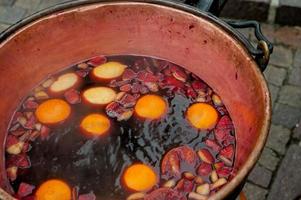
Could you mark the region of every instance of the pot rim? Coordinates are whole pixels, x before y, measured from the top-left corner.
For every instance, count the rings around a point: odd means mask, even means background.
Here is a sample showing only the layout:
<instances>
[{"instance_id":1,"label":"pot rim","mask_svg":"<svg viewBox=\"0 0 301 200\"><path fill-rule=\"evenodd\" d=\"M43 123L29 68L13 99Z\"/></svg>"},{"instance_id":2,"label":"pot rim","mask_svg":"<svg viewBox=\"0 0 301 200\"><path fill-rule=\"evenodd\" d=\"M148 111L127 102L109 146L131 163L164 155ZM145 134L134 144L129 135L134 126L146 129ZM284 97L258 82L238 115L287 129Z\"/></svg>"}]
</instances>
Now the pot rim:
<instances>
[{"instance_id":1,"label":"pot rim","mask_svg":"<svg viewBox=\"0 0 301 200\"><path fill-rule=\"evenodd\" d=\"M53 14L57 12L69 9L73 9L77 7L90 5L94 4L105 3L111 4L112 3L116 4L121 3L131 3L152 4L177 9L207 20L217 26L238 41L239 45L244 49L253 64L250 67L254 68L256 78L259 79L261 86L263 89L266 101L265 115L264 115L262 127L260 131L258 139L252 151L245 162L238 171L231 181L215 194L209 197L209 200L214 200L223 199L243 183L251 170L255 165L260 156L266 142L269 131L271 119L271 99L267 84L265 79L254 59L254 58L244 45L245 38L240 33L225 22L210 13L203 11L191 6L181 3L164 0L80 0L75 2L71 1L59 4L39 11L17 22L5 30L4 32L0 33L0 47L20 30L24 27L42 18Z\"/></svg>"}]
</instances>

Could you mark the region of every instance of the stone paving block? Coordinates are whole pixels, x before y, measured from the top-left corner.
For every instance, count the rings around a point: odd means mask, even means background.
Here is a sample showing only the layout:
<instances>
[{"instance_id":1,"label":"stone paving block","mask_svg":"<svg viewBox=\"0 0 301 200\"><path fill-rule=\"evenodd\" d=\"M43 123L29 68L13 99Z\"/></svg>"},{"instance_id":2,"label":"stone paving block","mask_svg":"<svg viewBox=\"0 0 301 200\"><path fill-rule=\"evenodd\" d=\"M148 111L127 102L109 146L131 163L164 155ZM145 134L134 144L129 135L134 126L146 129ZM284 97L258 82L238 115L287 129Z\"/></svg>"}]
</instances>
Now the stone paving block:
<instances>
[{"instance_id":1,"label":"stone paving block","mask_svg":"<svg viewBox=\"0 0 301 200\"><path fill-rule=\"evenodd\" d=\"M268 196L268 200L294 200L298 198L299 199L301 195L301 185L300 187L301 179L301 147L297 145L291 145L288 150L279 168L277 173L276 178L273 183L269 194Z\"/></svg>"},{"instance_id":2,"label":"stone paving block","mask_svg":"<svg viewBox=\"0 0 301 200\"><path fill-rule=\"evenodd\" d=\"M301 119L298 124L296 126L293 131L293 137L296 139L301 140Z\"/></svg>"},{"instance_id":3,"label":"stone paving block","mask_svg":"<svg viewBox=\"0 0 301 200\"><path fill-rule=\"evenodd\" d=\"M278 158L275 152L269 148L267 147L265 147L258 162L259 162L259 164L268 169L272 171L274 171L276 168L279 162L280 158Z\"/></svg>"},{"instance_id":4,"label":"stone paving block","mask_svg":"<svg viewBox=\"0 0 301 200\"><path fill-rule=\"evenodd\" d=\"M293 65L296 67L301 67L301 48L299 48L298 50L297 48L294 58Z\"/></svg>"},{"instance_id":5,"label":"stone paving block","mask_svg":"<svg viewBox=\"0 0 301 200\"><path fill-rule=\"evenodd\" d=\"M295 48L301 47L301 28L299 27L292 27L284 26L277 29L276 28L275 35L275 40L277 43L281 43L287 45L288 45Z\"/></svg>"},{"instance_id":6,"label":"stone paving block","mask_svg":"<svg viewBox=\"0 0 301 200\"><path fill-rule=\"evenodd\" d=\"M270 64L276 65L277 66L289 68L292 64L293 55L291 49L286 48L282 46L275 46L274 49L273 54L271 56L270 60Z\"/></svg>"},{"instance_id":7,"label":"stone paving block","mask_svg":"<svg viewBox=\"0 0 301 200\"><path fill-rule=\"evenodd\" d=\"M278 86L281 86L286 76L286 70L283 68L279 68L272 65L269 65L264 72L265 77L266 77L268 82L274 84Z\"/></svg>"},{"instance_id":8,"label":"stone paving block","mask_svg":"<svg viewBox=\"0 0 301 200\"><path fill-rule=\"evenodd\" d=\"M268 193L268 191L267 190L255 185L251 183L246 183L243 189L243 190L245 193L248 200L264 200L267 198L265 198Z\"/></svg>"},{"instance_id":9,"label":"stone paving block","mask_svg":"<svg viewBox=\"0 0 301 200\"><path fill-rule=\"evenodd\" d=\"M282 125L287 128L291 129L292 128L298 123L299 119L301 119L301 109L279 103L276 103L273 110L272 121L275 124Z\"/></svg>"},{"instance_id":10,"label":"stone paving block","mask_svg":"<svg viewBox=\"0 0 301 200\"><path fill-rule=\"evenodd\" d=\"M276 23L280 24L291 25L301 25L301 1L299 0L279 0L279 7L277 8L276 17Z\"/></svg>"},{"instance_id":11,"label":"stone paving block","mask_svg":"<svg viewBox=\"0 0 301 200\"><path fill-rule=\"evenodd\" d=\"M0 23L11 24L15 23L16 22L21 19L21 18L25 16L26 12L27 11L23 8L17 7L0 6Z\"/></svg>"},{"instance_id":12,"label":"stone paving block","mask_svg":"<svg viewBox=\"0 0 301 200\"><path fill-rule=\"evenodd\" d=\"M241 19L252 19L260 21L266 21L268 16L269 4L270 0L232 0L227 2L221 13L222 18L223 17Z\"/></svg>"},{"instance_id":13,"label":"stone paving block","mask_svg":"<svg viewBox=\"0 0 301 200\"><path fill-rule=\"evenodd\" d=\"M15 4L13 5L15 6L23 8L29 10L33 10L37 9L37 8L39 5L41 1L42 0L16 0Z\"/></svg>"},{"instance_id":14,"label":"stone paving block","mask_svg":"<svg viewBox=\"0 0 301 200\"><path fill-rule=\"evenodd\" d=\"M0 24L0 32L1 32L8 28L10 26L5 24Z\"/></svg>"},{"instance_id":15,"label":"stone paving block","mask_svg":"<svg viewBox=\"0 0 301 200\"><path fill-rule=\"evenodd\" d=\"M0 5L7 6L12 6L14 4L15 0L0 0Z\"/></svg>"},{"instance_id":16,"label":"stone paving block","mask_svg":"<svg viewBox=\"0 0 301 200\"><path fill-rule=\"evenodd\" d=\"M272 106L274 106L276 99L277 99L280 88L279 87L272 84L268 84L269 89L271 96Z\"/></svg>"},{"instance_id":17,"label":"stone paving block","mask_svg":"<svg viewBox=\"0 0 301 200\"><path fill-rule=\"evenodd\" d=\"M293 107L301 108L301 88L296 86L287 85L283 85L285 86L282 86L280 92L279 91L279 96L278 101L281 103L289 105Z\"/></svg>"},{"instance_id":18,"label":"stone paving block","mask_svg":"<svg viewBox=\"0 0 301 200\"><path fill-rule=\"evenodd\" d=\"M284 154L286 150L286 146L290 138L291 133L290 130L279 125L276 125L272 124L270 130L266 145L268 147L272 149L278 153L282 155L284 155Z\"/></svg>"},{"instance_id":19,"label":"stone paving block","mask_svg":"<svg viewBox=\"0 0 301 200\"><path fill-rule=\"evenodd\" d=\"M272 172L269 170L257 164L251 172L249 176L248 175L248 180L256 184L257 185L261 186L265 188L267 188L269 186L272 176Z\"/></svg>"},{"instance_id":20,"label":"stone paving block","mask_svg":"<svg viewBox=\"0 0 301 200\"><path fill-rule=\"evenodd\" d=\"M293 67L289 75L288 82L290 84L295 85L301 87L301 67Z\"/></svg>"}]
</instances>

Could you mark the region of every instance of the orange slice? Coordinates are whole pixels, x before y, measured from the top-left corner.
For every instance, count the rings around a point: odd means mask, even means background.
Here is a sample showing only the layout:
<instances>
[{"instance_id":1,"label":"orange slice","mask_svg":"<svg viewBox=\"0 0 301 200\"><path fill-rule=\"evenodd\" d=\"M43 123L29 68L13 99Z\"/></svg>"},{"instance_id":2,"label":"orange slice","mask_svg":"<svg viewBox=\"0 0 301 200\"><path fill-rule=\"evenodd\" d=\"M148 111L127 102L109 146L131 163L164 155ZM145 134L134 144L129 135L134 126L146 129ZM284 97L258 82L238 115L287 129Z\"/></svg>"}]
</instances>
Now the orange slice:
<instances>
[{"instance_id":1,"label":"orange slice","mask_svg":"<svg viewBox=\"0 0 301 200\"><path fill-rule=\"evenodd\" d=\"M199 129L209 129L214 128L218 118L218 114L214 107L208 104L204 103L198 103L191 105L187 110L186 116L189 122L195 127Z\"/></svg>"},{"instance_id":2,"label":"orange slice","mask_svg":"<svg viewBox=\"0 0 301 200\"><path fill-rule=\"evenodd\" d=\"M166 113L167 109L168 106L166 101L161 97L156 95L144 95L138 100L135 106L135 111L138 116L149 119L157 119L164 115Z\"/></svg>"},{"instance_id":3,"label":"orange slice","mask_svg":"<svg viewBox=\"0 0 301 200\"><path fill-rule=\"evenodd\" d=\"M71 73L64 74L58 77L56 81L53 82L49 88L50 91L54 93L57 93L65 91L73 87L79 82L79 78L77 74L71 72Z\"/></svg>"},{"instance_id":4,"label":"orange slice","mask_svg":"<svg viewBox=\"0 0 301 200\"><path fill-rule=\"evenodd\" d=\"M88 134L97 136L102 135L108 131L110 127L110 121L105 115L99 114L91 114L87 116L81 121L81 122L80 126L83 132Z\"/></svg>"},{"instance_id":5,"label":"orange slice","mask_svg":"<svg viewBox=\"0 0 301 200\"><path fill-rule=\"evenodd\" d=\"M52 180L48 180L40 185L35 194L35 196L36 200L71 200L71 190L69 186L64 182L60 180L56 179L50 179Z\"/></svg>"},{"instance_id":6,"label":"orange slice","mask_svg":"<svg viewBox=\"0 0 301 200\"><path fill-rule=\"evenodd\" d=\"M71 112L71 108L69 104L63 100L59 99L51 99L46 101L45 101L39 105L35 112L35 114L39 122L46 124L55 124L65 120L68 118Z\"/></svg>"},{"instance_id":7,"label":"orange slice","mask_svg":"<svg viewBox=\"0 0 301 200\"><path fill-rule=\"evenodd\" d=\"M137 191L145 191L151 189L157 182L157 176L153 169L147 165L143 164L133 164L125 170L123 177L123 180L126 186L131 189Z\"/></svg>"},{"instance_id":8,"label":"orange slice","mask_svg":"<svg viewBox=\"0 0 301 200\"><path fill-rule=\"evenodd\" d=\"M82 94L83 99L87 102L94 105L105 105L115 100L116 96L116 92L112 89L108 87L93 87L84 91Z\"/></svg>"},{"instance_id":9,"label":"orange slice","mask_svg":"<svg viewBox=\"0 0 301 200\"><path fill-rule=\"evenodd\" d=\"M127 66L122 64L118 62L108 62L103 64L102 64L96 67L92 70L92 76L97 79L100 80L110 80L115 79L119 77L123 74L124 71Z\"/></svg>"}]
</instances>

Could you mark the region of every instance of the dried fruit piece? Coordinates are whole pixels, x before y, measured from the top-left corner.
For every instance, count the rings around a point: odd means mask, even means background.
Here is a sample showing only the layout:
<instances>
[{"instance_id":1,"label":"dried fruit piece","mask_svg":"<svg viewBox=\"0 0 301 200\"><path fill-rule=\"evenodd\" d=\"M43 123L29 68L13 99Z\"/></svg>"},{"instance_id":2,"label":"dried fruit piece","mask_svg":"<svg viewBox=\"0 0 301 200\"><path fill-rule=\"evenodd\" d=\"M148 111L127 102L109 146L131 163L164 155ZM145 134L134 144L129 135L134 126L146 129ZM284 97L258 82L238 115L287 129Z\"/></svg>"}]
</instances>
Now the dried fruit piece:
<instances>
[{"instance_id":1,"label":"dried fruit piece","mask_svg":"<svg viewBox=\"0 0 301 200\"><path fill-rule=\"evenodd\" d=\"M87 194L83 194L79 195L78 200L96 200L96 197L94 193L92 192L91 192Z\"/></svg>"},{"instance_id":2,"label":"dried fruit piece","mask_svg":"<svg viewBox=\"0 0 301 200\"><path fill-rule=\"evenodd\" d=\"M193 180L195 177L195 175L190 172L184 172L183 175L184 178L189 180Z\"/></svg>"},{"instance_id":3,"label":"dried fruit piece","mask_svg":"<svg viewBox=\"0 0 301 200\"><path fill-rule=\"evenodd\" d=\"M47 139L50 133L50 129L46 126L43 125L41 128L40 132L41 140L43 140Z\"/></svg>"},{"instance_id":4,"label":"dried fruit piece","mask_svg":"<svg viewBox=\"0 0 301 200\"><path fill-rule=\"evenodd\" d=\"M19 186L17 194L19 198L20 196L21 198L29 195L32 194L32 193L35 188L35 186L22 182Z\"/></svg>"},{"instance_id":5,"label":"dried fruit piece","mask_svg":"<svg viewBox=\"0 0 301 200\"><path fill-rule=\"evenodd\" d=\"M113 103L109 103L106 107L106 112L109 117L113 118L117 117L121 112L122 114L123 110L120 104L116 102L111 102Z\"/></svg>"},{"instance_id":6,"label":"dried fruit piece","mask_svg":"<svg viewBox=\"0 0 301 200\"><path fill-rule=\"evenodd\" d=\"M215 140L211 139L206 139L205 142L206 145L213 150L217 152L222 148Z\"/></svg>"},{"instance_id":7,"label":"dried fruit piece","mask_svg":"<svg viewBox=\"0 0 301 200\"><path fill-rule=\"evenodd\" d=\"M121 90L119 91L127 92L131 91L132 87L131 84L127 84L125 85L124 85L119 88Z\"/></svg>"},{"instance_id":8,"label":"dried fruit piece","mask_svg":"<svg viewBox=\"0 0 301 200\"><path fill-rule=\"evenodd\" d=\"M90 73L91 69L90 66L89 68L77 70L75 73L80 77L84 78L85 77Z\"/></svg>"},{"instance_id":9,"label":"dried fruit piece","mask_svg":"<svg viewBox=\"0 0 301 200\"><path fill-rule=\"evenodd\" d=\"M206 196L210 194L210 185L207 183L197 186L196 191L198 194L205 195Z\"/></svg>"},{"instance_id":10,"label":"dried fruit piece","mask_svg":"<svg viewBox=\"0 0 301 200\"><path fill-rule=\"evenodd\" d=\"M222 167L216 170L216 171L219 177L227 177L231 174L232 170L232 168L226 167Z\"/></svg>"},{"instance_id":11,"label":"dried fruit piece","mask_svg":"<svg viewBox=\"0 0 301 200\"><path fill-rule=\"evenodd\" d=\"M167 181L163 184L163 187L169 188L173 188L176 184L176 183L175 179L171 179Z\"/></svg>"},{"instance_id":12,"label":"dried fruit piece","mask_svg":"<svg viewBox=\"0 0 301 200\"><path fill-rule=\"evenodd\" d=\"M118 101L122 99L122 97L127 93L122 91L118 93L117 92L116 99L114 100Z\"/></svg>"},{"instance_id":13,"label":"dried fruit piece","mask_svg":"<svg viewBox=\"0 0 301 200\"><path fill-rule=\"evenodd\" d=\"M144 85L152 92L158 92L159 91L159 87L157 83L153 82L145 82Z\"/></svg>"},{"instance_id":14,"label":"dried fruit piece","mask_svg":"<svg viewBox=\"0 0 301 200\"><path fill-rule=\"evenodd\" d=\"M97 66L103 64L107 62L107 58L104 56L97 56L89 60L88 64L93 66Z\"/></svg>"},{"instance_id":15,"label":"dried fruit piece","mask_svg":"<svg viewBox=\"0 0 301 200\"><path fill-rule=\"evenodd\" d=\"M30 116L28 116L27 121L23 127L27 129L34 129L35 128L36 120L35 116L33 114L32 112Z\"/></svg>"},{"instance_id":16,"label":"dried fruit piece","mask_svg":"<svg viewBox=\"0 0 301 200\"><path fill-rule=\"evenodd\" d=\"M55 79L51 77L52 78L49 78L45 81L42 83L42 86L45 88L47 88L51 86L55 80Z\"/></svg>"},{"instance_id":17,"label":"dried fruit piece","mask_svg":"<svg viewBox=\"0 0 301 200\"><path fill-rule=\"evenodd\" d=\"M217 162L214 164L214 168L217 170L223 167L224 165L224 163L222 162Z\"/></svg>"},{"instance_id":18,"label":"dried fruit piece","mask_svg":"<svg viewBox=\"0 0 301 200\"><path fill-rule=\"evenodd\" d=\"M35 194L36 200L70 200L71 198L71 189L68 185L68 184L60 180L56 179L50 179L40 185L37 190Z\"/></svg>"},{"instance_id":19,"label":"dried fruit piece","mask_svg":"<svg viewBox=\"0 0 301 200\"><path fill-rule=\"evenodd\" d=\"M126 200L143 200L145 195L146 194L141 192L138 192L134 193L128 196Z\"/></svg>"},{"instance_id":20,"label":"dried fruit piece","mask_svg":"<svg viewBox=\"0 0 301 200\"><path fill-rule=\"evenodd\" d=\"M122 76L123 81L124 80L131 80L135 78L136 78L137 74L131 69L127 68L127 70L126 68Z\"/></svg>"},{"instance_id":21,"label":"dried fruit piece","mask_svg":"<svg viewBox=\"0 0 301 200\"><path fill-rule=\"evenodd\" d=\"M206 91L207 86L206 85L205 83L199 80L194 80L191 85L192 85L192 87L195 91L199 92L200 91Z\"/></svg>"},{"instance_id":22,"label":"dried fruit piece","mask_svg":"<svg viewBox=\"0 0 301 200\"><path fill-rule=\"evenodd\" d=\"M192 200L206 200L209 198L207 196L199 194L194 192L190 192L188 195L188 198Z\"/></svg>"},{"instance_id":23,"label":"dried fruit piece","mask_svg":"<svg viewBox=\"0 0 301 200\"><path fill-rule=\"evenodd\" d=\"M222 100L221 99L217 94L213 94L212 97L211 97L214 104L214 105L218 106L222 106L223 104Z\"/></svg>"},{"instance_id":24,"label":"dried fruit piece","mask_svg":"<svg viewBox=\"0 0 301 200\"><path fill-rule=\"evenodd\" d=\"M217 181L218 179L218 175L216 171L214 170L213 170L210 175L210 179L212 183L213 181L213 183Z\"/></svg>"},{"instance_id":25,"label":"dried fruit piece","mask_svg":"<svg viewBox=\"0 0 301 200\"><path fill-rule=\"evenodd\" d=\"M187 199L183 194L178 191L174 189L168 188L160 188L153 191L145 196L144 200L187 200Z\"/></svg>"},{"instance_id":26,"label":"dried fruit piece","mask_svg":"<svg viewBox=\"0 0 301 200\"><path fill-rule=\"evenodd\" d=\"M218 159L222 161L223 163L224 161L224 164L228 166L232 166L232 161L229 159L219 154L218 157Z\"/></svg>"},{"instance_id":27,"label":"dried fruit piece","mask_svg":"<svg viewBox=\"0 0 301 200\"><path fill-rule=\"evenodd\" d=\"M126 187L136 191L146 191L150 189L157 183L158 179L156 174L152 168L147 165L143 164L133 164L126 169L123 175L123 181Z\"/></svg>"},{"instance_id":28,"label":"dried fruit piece","mask_svg":"<svg viewBox=\"0 0 301 200\"><path fill-rule=\"evenodd\" d=\"M214 158L210 152L206 149L200 149L197 153L201 160L209 164L213 164L214 162Z\"/></svg>"},{"instance_id":29,"label":"dried fruit piece","mask_svg":"<svg viewBox=\"0 0 301 200\"><path fill-rule=\"evenodd\" d=\"M16 166L11 166L6 169L7 175L10 181L15 181L17 177L17 173L18 167Z\"/></svg>"},{"instance_id":30,"label":"dried fruit piece","mask_svg":"<svg viewBox=\"0 0 301 200\"><path fill-rule=\"evenodd\" d=\"M107 81L118 78L119 77L124 73L125 69L127 66L118 62L107 62L96 67L92 70L91 74L90 74L92 79L99 81Z\"/></svg>"},{"instance_id":31,"label":"dried fruit piece","mask_svg":"<svg viewBox=\"0 0 301 200\"><path fill-rule=\"evenodd\" d=\"M197 170L197 173L201 176L205 176L209 175L212 170L212 168L210 164L203 162L199 165L199 166Z\"/></svg>"},{"instance_id":32,"label":"dried fruit piece","mask_svg":"<svg viewBox=\"0 0 301 200\"><path fill-rule=\"evenodd\" d=\"M220 155L230 160L232 160L232 159L234 155L234 145L230 144L232 145L229 145L225 147L220 151Z\"/></svg>"},{"instance_id":33,"label":"dried fruit piece","mask_svg":"<svg viewBox=\"0 0 301 200\"><path fill-rule=\"evenodd\" d=\"M20 141L18 141L18 142L12 145L8 146L7 145L6 152L13 155L17 155L17 154L21 153L24 146L24 142Z\"/></svg>"},{"instance_id":34,"label":"dried fruit piece","mask_svg":"<svg viewBox=\"0 0 301 200\"><path fill-rule=\"evenodd\" d=\"M192 191L194 187L194 185L192 181L190 180L184 179L180 179L175 188L176 189L179 191L187 193Z\"/></svg>"},{"instance_id":35,"label":"dried fruit piece","mask_svg":"<svg viewBox=\"0 0 301 200\"><path fill-rule=\"evenodd\" d=\"M12 196L4 190L1 188L0 189L0 199L5 200L18 200Z\"/></svg>"},{"instance_id":36,"label":"dried fruit piece","mask_svg":"<svg viewBox=\"0 0 301 200\"><path fill-rule=\"evenodd\" d=\"M203 178L200 176L196 176L194 180L195 183L198 184L203 184L204 182Z\"/></svg>"},{"instance_id":37,"label":"dried fruit piece","mask_svg":"<svg viewBox=\"0 0 301 200\"><path fill-rule=\"evenodd\" d=\"M74 87L78 84L80 80L79 76L75 73L71 72L72 73L67 73L59 76L55 82L49 87L49 90L53 93L58 93L63 92Z\"/></svg>"},{"instance_id":38,"label":"dried fruit piece","mask_svg":"<svg viewBox=\"0 0 301 200\"><path fill-rule=\"evenodd\" d=\"M93 87L86 90L82 93L83 100L88 103L94 105L104 105L108 104L116 99L116 92L110 88L106 87Z\"/></svg>"},{"instance_id":39,"label":"dried fruit piece","mask_svg":"<svg viewBox=\"0 0 301 200\"><path fill-rule=\"evenodd\" d=\"M193 149L187 146L182 146L173 149L167 152L167 153L163 158L161 165L161 171L163 175L167 175L169 177L180 177L182 169L181 168L181 164L184 164L189 165L193 167L196 165L197 160L197 156Z\"/></svg>"},{"instance_id":40,"label":"dried fruit piece","mask_svg":"<svg viewBox=\"0 0 301 200\"><path fill-rule=\"evenodd\" d=\"M14 166L21 168L29 168L31 165L30 161L27 155L23 153L21 153L17 155L10 155L8 158L8 164L7 164L9 167Z\"/></svg>"},{"instance_id":41,"label":"dried fruit piece","mask_svg":"<svg viewBox=\"0 0 301 200\"><path fill-rule=\"evenodd\" d=\"M29 99L27 99L23 104L23 108L26 109L36 109L38 107L38 103L33 100Z\"/></svg>"},{"instance_id":42,"label":"dried fruit piece","mask_svg":"<svg viewBox=\"0 0 301 200\"><path fill-rule=\"evenodd\" d=\"M137 79L142 82L155 82L157 81L157 77L152 73L148 72L144 70L140 71L139 71L137 75Z\"/></svg>"},{"instance_id":43,"label":"dried fruit piece","mask_svg":"<svg viewBox=\"0 0 301 200\"><path fill-rule=\"evenodd\" d=\"M166 101L162 97L155 95L145 95L138 99L138 100L135 106L135 113L139 116L143 118L154 120L155 119L161 118L167 111L168 106Z\"/></svg>"},{"instance_id":44,"label":"dried fruit piece","mask_svg":"<svg viewBox=\"0 0 301 200\"><path fill-rule=\"evenodd\" d=\"M40 92L35 92L34 95L35 99L38 100L44 100L49 98L49 95L44 91L38 91Z\"/></svg>"},{"instance_id":45,"label":"dried fruit piece","mask_svg":"<svg viewBox=\"0 0 301 200\"><path fill-rule=\"evenodd\" d=\"M213 190L222 186L227 183L227 180L224 178L219 178L217 181L210 185L210 189Z\"/></svg>"},{"instance_id":46,"label":"dried fruit piece","mask_svg":"<svg viewBox=\"0 0 301 200\"><path fill-rule=\"evenodd\" d=\"M214 131L215 137L216 138L218 142L222 143L230 134L231 136L231 131L234 131L234 127L230 118L226 115L225 115L221 117L221 118L218 122L216 126Z\"/></svg>"},{"instance_id":47,"label":"dried fruit piece","mask_svg":"<svg viewBox=\"0 0 301 200\"><path fill-rule=\"evenodd\" d=\"M90 114L83 119L80 124L81 131L85 134L96 136L99 136L104 134L107 133L110 128L111 124L109 119L104 115L95 113L96 114Z\"/></svg>"},{"instance_id":48,"label":"dried fruit piece","mask_svg":"<svg viewBox=\"0 0 301 200\"><path fill-rule=\"evenodd\" d=\"M89 65L85 63L79 63L81 64L77 64L77 68L80 69L85 69L89 67Z\"/></svg>"},{"instance_id":49,"label":"dried fruit piece","mask_svg":"<svg viewBox=\"0 0 301 200\"><path fill-rule=\"evenodd\" d=\"M64 94L64 96L67 102L71 104L76 104L81 102L80 96L78 91L74 89L71 89L67 91Z\"/></svg>"},{"instance_id":50,"label":"dried fruit piece","mask_svg":"<svg viewBox=\"0 0 301 200\"><path fill-rule=\"evenodd\" d=\"M35 115L40 122L44 124L55 124L61 122L65 120L70 116L71 112L71 108L68 103L63 100L59 99L53 99L45 101L39 105L35 112Z\"/></svg>"},{"instance_id":51,"label":"dried fruit piece","mask_svg":"<svg viewBox=\"0 0 301 200\"><path fill-rule=\"evenodd\" d=\"M126 110L124 111L120 114L117 116L117 121L126 121L131 118L134 112L132 111L134 110Z\"/></svg>"},{"instance_id":52,"label":"dried fruit piece","mask_svg":"<svg viewBox=\"0 0 301 200\"><path fill-rule=\"evenodd\" d=\"M172 87L184 89L185 88L185 84L181 81L178 80L172 76L166 76L164 80L163 81L163 88L171 88L169 87L174 88Z\"/></svg>"},{"instance_id":53,"label":"dried fruit piece","mask_svg":"<svg viewBox=\"0 0 301 200\"><path fill-rule=\"evenodd\" d=\"M197 97L197 93L195 92L193 88L189 87L187 87L186 91L186 95L190 98L196 98Z\"/></svg>"},{"instance_id":54,"label":"dried fruit piece","mask_svg":"<svg viewBox=\"0 0 301 200\"><path fill-rule=\"evenodd\" d=\"M133 107L136 103L137 99L132 95L127 93L128 94L123 95L123 97L119 100L116 101L121 104L123 107L128 108Z\"/></svg>"},{"instance_id":55,"label":"dried fruit piece","mask_svg":"<svg viewBox=\"0 0 301 200\"><path fill-rule=\"evenodd\" d=\"M217 121L218 117L217 111L211 105L204 103L195 103L188 107L187 111L186 116L188 120L195 128L202 129L210 129L214 127Z\"/></svg>"},{"instance_id":56,"label":"dried fruit piece","mask_svg":"<svg viewBox=\"0 0 301 200\"><path fill-rule=\"evenodd\" d=\"M173 76L178 80L184 82L187 80L187 74L180 68L174 65L171 65L170 68L171 71Z\"/></svg>"}]
</instances>

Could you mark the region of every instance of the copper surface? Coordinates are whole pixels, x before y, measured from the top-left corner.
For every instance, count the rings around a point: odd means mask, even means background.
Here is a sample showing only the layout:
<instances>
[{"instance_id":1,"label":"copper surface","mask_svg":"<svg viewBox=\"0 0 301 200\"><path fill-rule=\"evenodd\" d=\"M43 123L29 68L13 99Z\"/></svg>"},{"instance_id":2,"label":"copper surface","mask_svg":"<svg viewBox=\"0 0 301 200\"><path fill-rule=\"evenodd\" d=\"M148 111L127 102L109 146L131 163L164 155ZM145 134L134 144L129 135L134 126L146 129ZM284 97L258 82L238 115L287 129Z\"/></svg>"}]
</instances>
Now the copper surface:
<instances>
[{"instance_id":1,"label":"copper surface","mask_svg":"<svg viewBox=\"0 0 301 200\"><path fill-rule=\"evenodd\" d=\"M267 136L270 120L270 98L266 83L254 60L241 44L219 25L207 18L196 16L185 11L161 5L133 2L112 2L88 5L59 12L42 18L31 23L12 35L6 40L0 44L0 67L1 71L0 84L0 116L2 120L0 126L0 143L3 145L10 118L21 100L32 88L49 75L69 65L99 54L107 55L126 54L132 54L152 56L168 60L186 68L196 74L210 85L222 98L235 124L237 141L235 167L238 171L236 176L224 187L209 199L222 199L234 190L244 179L253 167L261 152ZM0 151L0 169L1 175L0 186L9 190L8 183L5 172L3 147Z\"/></svg>"}]
</instances>

